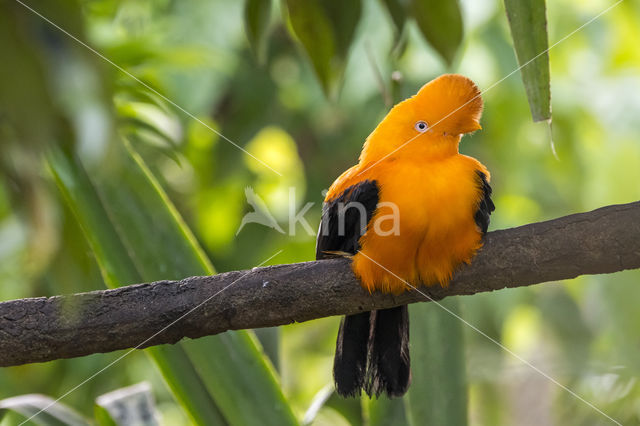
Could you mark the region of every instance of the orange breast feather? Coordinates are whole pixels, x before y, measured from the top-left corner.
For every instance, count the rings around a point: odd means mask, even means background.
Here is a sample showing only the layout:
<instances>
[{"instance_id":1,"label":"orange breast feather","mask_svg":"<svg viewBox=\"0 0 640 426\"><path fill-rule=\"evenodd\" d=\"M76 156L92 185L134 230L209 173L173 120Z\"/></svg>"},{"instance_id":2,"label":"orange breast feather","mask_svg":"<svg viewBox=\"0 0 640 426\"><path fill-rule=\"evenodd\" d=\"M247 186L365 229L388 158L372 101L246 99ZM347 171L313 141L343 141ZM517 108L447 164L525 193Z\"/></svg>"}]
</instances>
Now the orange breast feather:
<instances>
[{"instance_id":1,"label":"orange breast feather","mask_svg":"<svg viewBox=\"0 0 640 426\"><path fill-rule=\"evenodd\" d=\"M478 172L484 173L489 180L488 170L475 159L458 153L461 134L481 128L478 123L482 105L477 88L470 80L458 75L445 75L424 86L417 95L397 105L368 138L358 164L347 171L334 182L325 199L330 201L350 186L367 179L376 181L379 188L379 202L377 210L369 222L366 233L360 238L360 250L353 258L352 268L364 288L397 294L409 289L405 281L414 286L438 284L446 286L457 266L469 262L482 244L482 231L474 218L483 197L482 185L478 183ZM413 124L423 120L430 126L428 131L418 135ZM442 111L434 107L439 98L444 106ZM405 142L416 136L409 144Z\"/></svg>"}]
</instances>

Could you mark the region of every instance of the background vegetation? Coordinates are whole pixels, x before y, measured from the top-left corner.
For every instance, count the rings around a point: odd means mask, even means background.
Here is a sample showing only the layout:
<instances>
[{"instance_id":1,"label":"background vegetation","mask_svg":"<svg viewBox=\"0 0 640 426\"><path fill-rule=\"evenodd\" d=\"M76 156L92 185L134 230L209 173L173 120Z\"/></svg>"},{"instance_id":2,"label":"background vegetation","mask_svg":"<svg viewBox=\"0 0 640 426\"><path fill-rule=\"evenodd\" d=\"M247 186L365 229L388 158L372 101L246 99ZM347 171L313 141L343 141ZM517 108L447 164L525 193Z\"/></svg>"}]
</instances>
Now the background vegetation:
<instances>
[{"instance_id":1,"label":"background vegetation","mask_svg":"<svg viewBox=\"0 0 640 426\"><path fill-rule=\"evenodd\" d=\"M627 0L550 50L553 125L531 119L547 119L545 62L535 62L524 86L519 72L492 86L518 67L504 4L496 0L462 1L459 8L432 1L300 2L161 1L61 0L32 6L46 18L96 50L92 52L14 0L0 2L0 171L0 300L85 291L132 283L247 268L263 263L289 263L313 259L315 238L300 226L289 233L290 186L295 188L295 207L315 203L305 216L314 230L318 224L323 189L356 160L364 139L395 101L413 94L421 85L444 72L455 71L469 76L485 91L483 130L463 139L461 152L478 157L491 171L497 209L491 221L494 230L640 198L640 49L639 4ZM403 400L343 401L331 395L331 368L338 317L256 332L232 333L131 353L62 400L85 416L93 417L95 398L107 392L147 380L163 424L290 424L303 421L318 424L608 424L609 420L433 305L411 306L414 387ZM640 324L638 270L446 300L446 306L623 424L640 424ZM34 392L59 397L125 353L118 352L0 370L0 400ZM602 0L578 1L560 0L546 5L550 46L614 3ZM244 188L253 187L285 232L249 223L238 232L243 214L250 211ZM514 30L520 63L547 42L542 25L530 32ZM268 167L233 146L226 137L266 163ZM13 412L1 424L15 424L22 418ZM541 2L532 2L531 16L539 18ZM519 2L505 1L514 18Z\"/></svg>"}]
</instances>

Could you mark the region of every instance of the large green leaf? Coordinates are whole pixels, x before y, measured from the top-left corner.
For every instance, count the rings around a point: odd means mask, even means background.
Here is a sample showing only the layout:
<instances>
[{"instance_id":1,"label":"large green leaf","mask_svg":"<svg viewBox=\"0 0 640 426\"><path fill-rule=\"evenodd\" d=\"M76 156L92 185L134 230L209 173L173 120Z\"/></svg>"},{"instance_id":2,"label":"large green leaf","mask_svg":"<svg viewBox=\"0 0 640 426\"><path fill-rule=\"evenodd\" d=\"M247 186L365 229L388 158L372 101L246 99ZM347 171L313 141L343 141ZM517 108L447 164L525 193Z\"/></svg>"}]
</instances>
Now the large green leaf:
<instances>
[{"instance_id":1,"label":"large green leaf","mask_svg":"<svg viewBox=\"0 0 640 426\"><path fill-rule=\"evenodd\" d=\"M7 412L12 411L17 413L28 419L36 415L32 421L36 424L46 426L89 426L89 421L70 407L64 405L47 396L38 394L29 394L0 400L0 423Z\"/></svg>"},{"instance_id":2,"label":"large green leaf","mask_svg":"<svg viewBox=\"0 0 640 426\"><path fill-rule=\"evenodd\" d=\"M441 55L448 65L452 64L458 49L463 39L463 23L458 0L443 1L439 0L412 0L412 12L420 30L431 46Z\"/></svg>"},{"instance_id":3,"label":"large green leaf","mask_svg":"<svg viewBox=\"0 0 640 426\"><path fill-rule=\"evenodd\" d=\"M515 50L532 115L534 121L547 120L551 118L549 58L545 0L505 0L504 2L514 44Z\"/></svg>"},{"instance_id":4,"label":"large green leaf","mask_svg":"<svg viewBox=\"0 0 640 426\"><path fill-rule=\"evenodd\" d=\"M280 389L279 383L275 381L275 370L265 362L266 357L262 352L253 333L243 332L226 332L216 337L218 344L212 345L203 339L193 340L187 346L187 350L202 376L208 389L218 403L226 419L233 425L288 425L297 423Z\"/></svg>"},{"instance_id":5,"label":"large green leaf","mask_svg":"<svg viewBox=\"0 0 640 426\"><path fill-rule=\"evenodd\" d=\"M405 407L404 398L397 398L389 399L386 395L382 395L378 399L372 400L368 403L369 421L369 426L384 426L388 425L401 426L405 426L409 425L407 418Z\"/></svg>"},{"instance_id":6,"label":"large green leaf","mask_svg":"<svg viewBox=\"0 0 640 426\"><path fill-rule=\"evenodd\" d=\"M348 52L361 14L361 0L287 0L287 4L290 26L310 58L317 76L326 94L334 95L341 81L346 64Z\"/></svg>"},{"instance_id":7,"label":"large green leaf","mask_svg":"<svg viewBox=\"0 0 640 426\"><path fill-rule=\"evenodd\" d=\"M264 63L267 43L267 38L272 5L270 0L246 0L244 13L245 27L245 32L254 53L260 63Z\"/></svg>"},{"instance_id":8,"label":"large green leaf","mask_svg":"<svg viewBox=\"0 0 640 426\"><path fill-rule=\"evenodd\" d=\"M70 154L54 149L49 156L49 164L59 187L65 198L67 203L74 213L98 262L106 285L112 288L131 283L143 281L127 251L116 227L109 217L106 206L100 198L97 191L79 160ZM174 395L195 423L201 425L225 423L214 402L181 345L148 348L146 351L154 361Z\"/></svg>"},{"instance_id":9,"label":"large green leaf","mask_svg":"<svg viewBox=\"0 0 640 426\"><path fill-rule=\"evenodd\" d=\"M122 145L115 144L116 154L107 167L100 167L89 177L80 161L71 155L56 151L50 156L50 163L60 187L85 232L108 285L114 287L140 282L180 278L192 275L206 275L214 272L210 263L162 189L132 147L126 142ZM185 407L195 422L201 424L236 423L236 412L242 411L246 421L258 424L295 424L295 419L279 387L271 365L262 354L252 334L241 331L181 343L175 346L159 346L147 350L162 372L165 379L177 398ZM211 392L216 383L245 383L250 381L253 387L252 409L245 409L247 397L246 390L234 385L224 388L224 392ZM239 369L234 357L241 357L247 362Z\"/></svg>"},{"instance_id":10,"label":"large green leaf","mask_svg":"<svg viewBox=\"0 0 640 426\"><path fill-rule=\"evenodd\" d=\"M328 384L316 393L309 407L305 413L302 423L304 425L313 425L318 415L323 408L329 408L334 410L338 413L352 426L359 426L364 423L362 405L362 400L359 398L345 398L339 395L335 392L335 388L333 384Z\"/></svg>"},{"instance_id":11,"label":"large green leaf","mask_svg":"<svg viewBox=\"0 0 640 426\"><path fill-rule=\"evenodd\" d=\"M260 328L253 330L260 343L265 354L267 355L276 371L280 371L280 327L268 327L266 328Z\"/></svg>"},{"instance_id":12,"label":"large green leaf","mask_svg":"<svg viewBox=\"0 0 640 426\"><path fill-rule=\"evenodd\" d=\"M434 303L415 304L410 306L412 377L412 383L406 398L409 407L408 414L411 424L418 425L467 425L467 395L464 350L463 322L453 314L459 315L458 300L454 298L449 298L441 302L442 308Z\"/></svg>"}]
</instances>

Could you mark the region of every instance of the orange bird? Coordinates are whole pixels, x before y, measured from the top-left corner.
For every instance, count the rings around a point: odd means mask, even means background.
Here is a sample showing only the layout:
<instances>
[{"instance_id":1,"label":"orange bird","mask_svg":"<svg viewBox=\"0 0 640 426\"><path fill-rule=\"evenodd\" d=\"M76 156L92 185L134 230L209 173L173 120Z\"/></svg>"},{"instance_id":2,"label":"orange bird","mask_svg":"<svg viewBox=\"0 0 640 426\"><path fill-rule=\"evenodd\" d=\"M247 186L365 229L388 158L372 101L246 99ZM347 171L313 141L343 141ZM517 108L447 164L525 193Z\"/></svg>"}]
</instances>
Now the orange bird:
<instances>
[{"instance_id":1,"label":"orange bird","mask_svg":"<svg viewBox=\"0 0 640 426\"><path fill-rule=\"evenodd\" d=\"M395 105L366 140L358 163L342 174L331 186L325 198L316 249L316 259L340 255L352 258L352 269L364 288L370 291L398 294L419 285L447 285L457 267L470 261L482 244L482 239L487 230L491 213L495 208L491 198L490 176L487 168L474 158L460 154L458 148L462 135L480 129L482 102L478 88L472 81L462 75L446 74L433 80L422 87L417 94ZM337 392L344 396L358 396L363 389L370 397L384 392L390 396L402 396L407 390L411 380L409 348L408 310L406 306L348 315L342 319L338 333L333 373Z\"/></svg>"}]
</instances>

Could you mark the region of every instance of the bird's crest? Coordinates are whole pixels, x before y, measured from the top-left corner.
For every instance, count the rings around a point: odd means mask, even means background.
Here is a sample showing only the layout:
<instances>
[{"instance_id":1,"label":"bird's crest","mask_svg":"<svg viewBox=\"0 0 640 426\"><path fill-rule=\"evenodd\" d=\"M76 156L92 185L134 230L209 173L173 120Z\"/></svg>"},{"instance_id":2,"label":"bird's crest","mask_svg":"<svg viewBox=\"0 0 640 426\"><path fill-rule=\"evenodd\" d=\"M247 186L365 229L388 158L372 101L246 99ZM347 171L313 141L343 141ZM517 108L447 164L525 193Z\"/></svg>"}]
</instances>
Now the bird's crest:
<instances>
[{"instance_id":1,"label":"bird's crest","mask_svg":"<svg viewBox=\"0 0 640 426\"><path fill-rule=\"evenodd\" d=\"M437 132L440 128L447 133L462 134L481 129L479 122L482 111L483 104L480 91L473 81L459 74L445 74L424 85L410 100L415 110L422 111L433 121L428 125Z\"/></svg>"}]
</instances>

